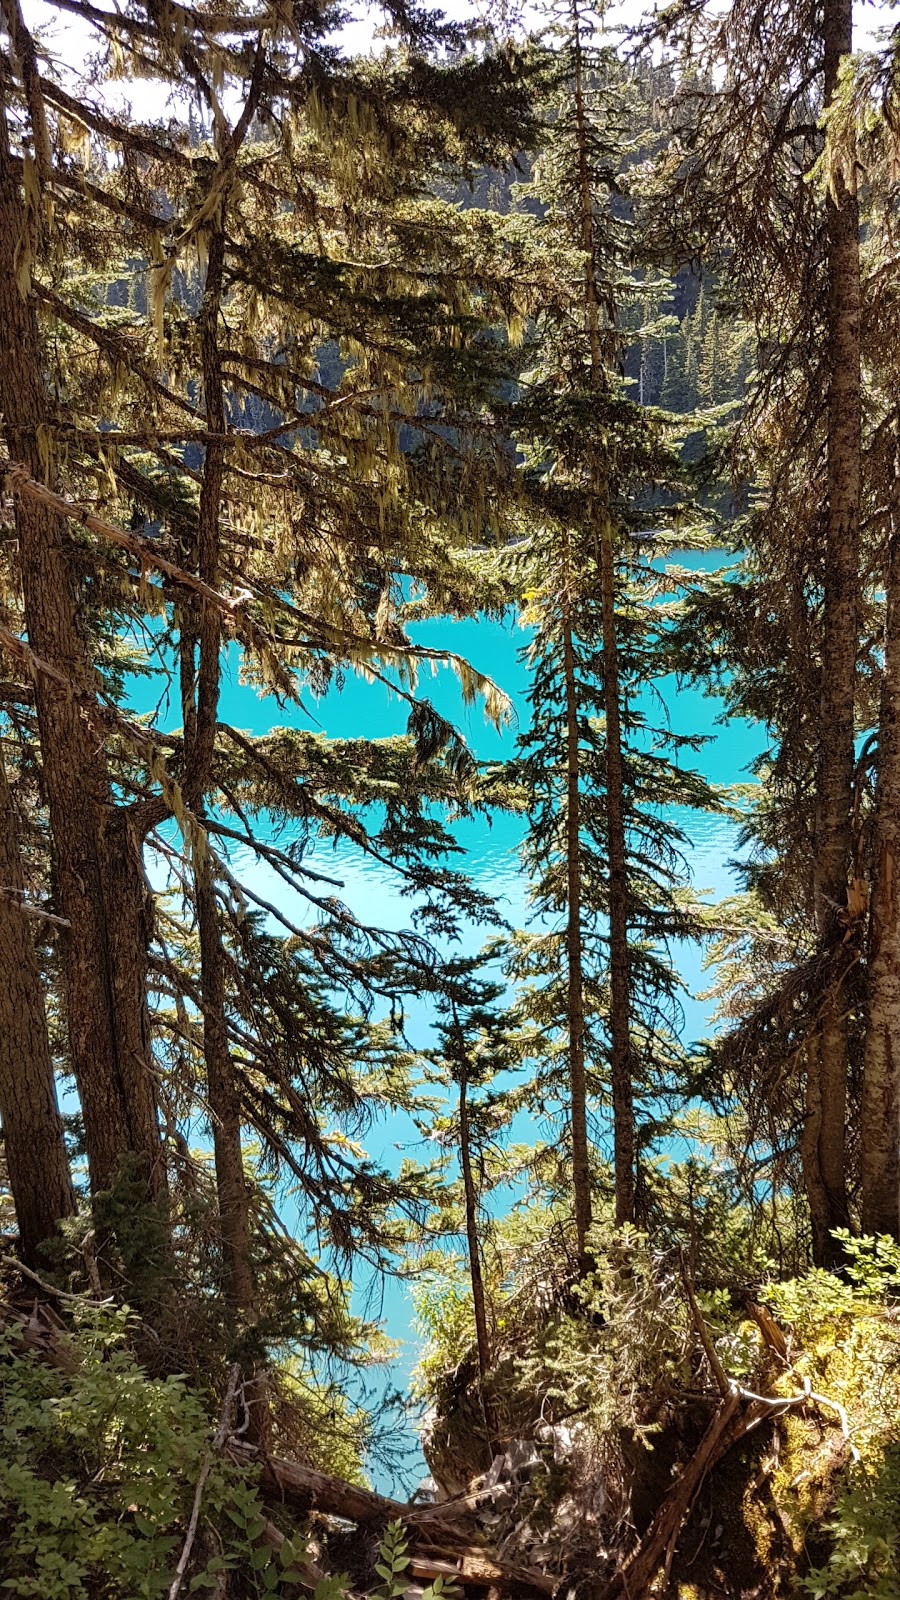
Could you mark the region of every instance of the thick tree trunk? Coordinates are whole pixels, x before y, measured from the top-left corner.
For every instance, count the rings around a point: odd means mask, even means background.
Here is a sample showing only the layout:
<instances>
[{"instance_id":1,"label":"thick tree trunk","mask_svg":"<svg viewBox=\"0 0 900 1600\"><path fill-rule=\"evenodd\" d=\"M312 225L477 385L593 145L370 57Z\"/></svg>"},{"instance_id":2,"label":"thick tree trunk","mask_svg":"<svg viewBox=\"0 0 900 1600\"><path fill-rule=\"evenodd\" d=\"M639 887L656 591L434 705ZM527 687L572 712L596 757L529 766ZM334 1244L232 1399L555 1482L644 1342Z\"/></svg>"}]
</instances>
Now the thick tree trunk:
<instances>
[{"instance_id":1,"label":"thick tree trunk","mask_svg":"<svg viewBox=\"0 0 900 1600\"><path fill-rule=\"evenodd\" d=\"M0 1045L0 1110L7 1170L18 1223L21 1255L27 1265L38 1267L40 1246L56 1234L60 1220L74 1214L75 1202L58 1107L41 980L25 898L25 884L20 852L17 818L0 744Z\"/></svg>"},{"instance_id":2,"label":"thick tree trunk","mask_svg":"<svg viewBox=\"0 0 900 1600\"><path fill-rule=\"evenodd\" d=\"M585 1059L585 1026L583 992L583 947L581 905L580 791L580 763L577 690L569 595L567 590L563 600L563 620L567 793L566 824L567 876L568 1057L575 1222L578 1257L583 1267L588 1261L587 1237L592 1221L592 1199L588 1140Z\"/></svg>"},{"instance_id":3,"label":"thick tree trunk","mask_svg":"<svg viewBox=\"0 0 900 1600\"><path fill-rule=\"evenodd\" d=\"M861 481L860 307L859 216L856 194L837 176L835 194L826 200L828 255L828 349L829 365L827 479L828 495L824 582L820 746L817 790L815 895L818 939L824 953L835 948L846 932L848 885L852 854L852 792L854 761L854 695L858 629L859 537ZM832 1265L838 1253L829 1231L848 1224L845 1144L848 1061L848 1036L844 995L838 990L831 995L821 1023L819 1097L821 1117L816 1181L822 1193L810 1199L814 1210L826 1209L829 1233L815 1246L819 1265ZM837 90L841 61L852 49L852 0L824 0L825 104L830 104Z\"/></svg>"},{"instance_id":4,"label":"thick tree trunk","mask_svg":"<svg viewBox=\"0 0 900 1600\"><path fill-rule=\"evenodd\" d=\"M61 910L70 926L63 942L66 1008L72 1062L83 1114L92 1193L111 1188L125 1156L132 1155L144 1170L150 1196L158 1197L166 1188L156 1109L155 1083L148 1038L145 983L149 909L137 838L128 812L113 805L98 729L85 717L84 706L56 682L38 674L34 692ZM48 416L34 301L21 293L16 280L16 252L27 225L10 153L5 109L0 101L0 401L4 441L12 459L23 463L32 477L47 476L39 447L40 431ZM68 561L66 528L52 512L22 497L15 506L26 627L31 647L87 696L94 694L92 670L78 624L76 583Z\"/></svg>"},{"instance_id":5,"label":"thick tree trunk","mask_svg":"<svg viewBox=\"0 0 900 1600\"><path fill-rule=\"evenodd\" d=\"M861 1112L862 1228L866 1234L887 1234L900 1241L900 503L893 512L890 540L883 673L880 705L873 879L870 910L870 943L867 1028L865 1042ZM898 458L896 492L900 498L900 462Z\"/></svg>"},{"instance_id":6,"label":"thick tree trunk","mask_svg":"<svg viewBox=\"0 0 900 1600\"><path fill-rule=\"evenodd\" d=\"M605 726L607 843L609 872L610 1034L614 1140L615 1216L618 1224L633 1222L635 1212L635 1135L630 1036L631 1000L628 947L628 888L620 688L615 601L615 554L605 462L598 458L592 463L592 520L601 591ZM590 349L592 391L600 402L606 390L600 329L600 311L594 264L593 201L583 87L583 73L577 0L572 9L575 46L575 104L578 144L581 244L585 253L584 302Z\"/></svg>"}]
</instances>

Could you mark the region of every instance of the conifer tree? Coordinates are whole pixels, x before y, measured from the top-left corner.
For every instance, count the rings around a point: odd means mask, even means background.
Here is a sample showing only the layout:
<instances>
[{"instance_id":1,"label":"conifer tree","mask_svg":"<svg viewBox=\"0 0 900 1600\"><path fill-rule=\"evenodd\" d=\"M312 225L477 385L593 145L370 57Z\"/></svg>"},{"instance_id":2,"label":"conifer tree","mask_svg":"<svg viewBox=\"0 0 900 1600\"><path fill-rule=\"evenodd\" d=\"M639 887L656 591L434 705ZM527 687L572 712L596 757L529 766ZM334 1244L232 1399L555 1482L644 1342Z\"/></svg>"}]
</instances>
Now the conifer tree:
<instances>
[{"instance_id":1,"label":"conifer tree","mask_svg":"<svg viewBox=\"0 0 900 1600\"><path fill-rule=\"evenodd\" d=\"M15 802L0 741L0 963L4 976L0 991L0 1115L6 1164L18 1224L22 1259L32 1267L38 1266L40 1247L55 1236L60 1221L74 1213L74 1196L59 1110L40 973L32 931L32 917L43 914L27 901Z\"/></svg>"},{"instance_id":2,"label":"conifer tree","mask_svg":"<svg viewBox=\"0 0 900 1600\"><path fill-rule=\"evenodd\" d=\"M103 717L79 608L77 586L65 523L48 499L33 492L17 494L15 514L24 621L35 671L35 696L65 938L66 1007L71 1059L81 1098L93 1192L109 1190L126 1151L140 1162L149 1197L158 1197L166 1189L146 1012L147 893L138 858L139 840L164 809L157 800L132 809L114 803L103 754ZM25 200L22 196L23 169L13 157L6 89L0 102L0 322L4 355L0 363L0 402L8 457L33 484L54 483L55 469L48 448L51 412L30 275L37 238L48 228L50 155L46 114L31 37L17 14L14 39L29 115L34 154L24 157Z\"/></svg>"},{"instance_id":3,"label":"conifer tree","mask_svg":"<svg viewBox=\"0 0 900 1600\"><path fill-rule=\"evenodd\" d=\"M860 1218L863 1232L900 1238L900 1062L896 1047L900 974L900 923L894 886L900 794L898 607L900 603L897 502L900 467L892 353L893 299L891 284L896 265L893 214L896 186L893 164L895 95L893 65L897 41L895 31L884 47L858 59L844 75L830 113L832 163L847 172L851 162L865 177L865 242L862 254L862 284L866 329L863 351L867 396L867 426L864 432L864 510L877 539L876 580L884 595L883 620L875 731L865 739L856 763L856 788L863 808L869 800L871 848L868 935L866 955L866 1006L860 1110ZM874 794L865 795L868 762L874 766Z\"/></svg>"},{"instance_id":4,"label":"conifer tree","mask_svg":"<svg viewBox=\"0 0 900 1600\"><path fill-rule=\"evenodd\" d=\"M497 1080L516 1069L519 1043L509 1017L497 1006L505 991L502 983L486 976L486 964L500 955L499 945L475 957L453 957L443 963L435 999L436 1047L430 1052L439 1080L456 1097L432 1125L432 1135L457 1144L469 1279L471 1288L480 1388L487 1440L492 1450L499 1436L489 1393L492 1358L491 1310L486 1289L483 1261L487 1222L484 1203L488 1190L498 1189L502 1170L497 1159L497 1144L507 1125L513 1108L507 1089ZM486 1181L486 1167L490 1167L490 1181Z\"/></svg>"},{"instance_id":5,"label":"conifer tree","mask_svg":"<svg viewBox=\"0 0 900 1600\"><path fill-rule=\"evenodd\" d=\"M787 657L785 720L773 706L763 719L778 728L776 772L801 780L815 817L812 839L783 813L784 834L804 857L809 913L817 928L818 1018L805 1047L804 1165L816 1259L825 1265L835 1259L834 1229L848 1223L847 1084L856 1031L855 1001L847 981L859 957L862 930L853 803L861 622L859 529L862 486L859 225L853 154L841 156L824 126L835 106L842 70L851 49L851 6L836 0L816 19L782 8L740 2L724 18L693 8L670 18L685 44L684 74L674 113L675 135L663 160L668 173L661 237L673 251L702 251L725 268L730 296L756 331L758 369L738 436L737 471L744 480L756 474L766 487L748 531L760 572L757 594L780 612Z\"/></svg>"},{"instance_id":6,"label":"conifer tree","mask_svg":"<svg viewBox=\"0 0 900 1600\"><path fill-rule=\"evenodd\" d=\"M540 366L523 390L520 423L537 489L534 516L548 519L532 538L535 577L526 618L536 629L531 647L533 724L523 743L523 771L534 806L527 854L541 911L566 910L566 1026L576 1231L579 1256L585 1260L592 1210L587 1125L587 1060L599 1087L597 1024L587 1017L603 1015L613 1112L616 1221L634 1221L636 1172L634 1081L639 1075L637 1041L656 1005L655 986L635 942L656 914L649 883L638 883L649 857L670 858L664 832L644 817L646 766L635 699L642 673L638 644L623 676L620 660L623 632L633 647L646 626L639 614L629 534L651 510L647 488L677 485L678 464L663 442L658 423L627 395L618 374L624 337L618 317L622 301L641 291L625 272L632 246L622 195L626 157L619 65L596 37L601 20L593 9L576 5L554 15L556 96L532 191L546 209L543 227L561 257L565 295L539 323ZM546 943L537 965L546 975L558 965ZM557 749L565 752L565 795L559 792ZM606 951L602 1001L597 984L601 948Z\"/></svg>"},{"instance_id":7,"label":"conifer tree","mask_svg":"<svg viewBox=\"0 0 900 1600\"><path fill-rule=\"evenodd\" d=\"M388 936L359 923L305 858L317 836L390 864L423 900L422 925L444 930L483 900L440 862L448 840L430 808L476 804L476 771L458 735L415 690L420 661L448 667L501 718L507 705L492 683L451 653L416 650L404 634L405 584L413 584L419 609L467 613L480 580L468 548L493 524L513 464L488 406L510 359L488 327L521 319L540 291L541 275L522 229L435 197L433 179L507 157L527 137L531 113L515 51L468 50L466 30L402 6L390 8L398 43L379 61L348 63L331 44L332 13L306 12L301 22L223 14L211 23L187 8L108 18L74 2L99 51L96 84L77 99L36 55L20 18L4 71L3 401L7 486L15 490L24 598L21 626L4 635L4 651L35 680L61 911L73 930L64 955L71 1056L84 1112L94 1198L123 1185L142 1211L131 1162L144 1171L145 1199L189 1180L176 1120L204 1105L215 1148L225 1288L235 1334L254 1323L259 1212L242 1147L247 1121L306 1187L312 1218L340 1252L360 1244L382 1260L391 1209L419 1203L364 1159L337 1158L318 1121L332 1112L364 1123L368 1104L407 1101L402 1049L385 1046L371 1006L397 1007L411 959L427 974L435 956L420 935ZM385 683L409 708L407 741L336 746L286 731L256 739L220 721L222 656L233 649L244 681L297 705L349 669ZM171 90L176 117L142 125L104 103L104 78L122 66ZM118 1030L110 1068L78 1018L106 947L123 977L108 1019ZM161 683L157 715L139 727L126 704L121 637L147 642L128 662ZM300 913L268 903L233 860L242 846L279 877ZM45 594L53 637L26 571L29 551L56 563ZM317 968L334 990L289 1021L289 1008ZM161 713L173 660L179 666L183 729ZM251 929L255 907L281 926L277 949ZM164 894L145 875L150 861L166 875ZM174 1009L146 1003L162 982ZM364 1017L337 1023L349 995ZM134 1095L110 1075L132 1072Z\"/></svg>"}]
</instances>

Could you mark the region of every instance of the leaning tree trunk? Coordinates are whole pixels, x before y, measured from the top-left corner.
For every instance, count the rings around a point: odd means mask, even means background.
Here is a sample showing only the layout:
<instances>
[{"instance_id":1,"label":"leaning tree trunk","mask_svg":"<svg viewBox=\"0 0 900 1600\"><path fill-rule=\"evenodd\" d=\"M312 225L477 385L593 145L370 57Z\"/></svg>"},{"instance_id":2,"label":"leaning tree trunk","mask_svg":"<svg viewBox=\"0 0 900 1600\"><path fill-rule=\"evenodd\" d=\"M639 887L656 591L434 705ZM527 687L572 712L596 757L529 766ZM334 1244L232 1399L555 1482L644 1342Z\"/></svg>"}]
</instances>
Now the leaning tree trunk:
<instances>
[{"instance_id":1,"label":"leaning tree trunk","mask_svg":"<svg viewBox=\"0 0 900 1600\"><path fill-rule=\"evenodd\" d=\"M855 191L839 173L826 202L828 261L827 331L829 378L827 417L827 516L825 548L820 743L817 789L815 889L818 941L824 955L834 952L847 933L848 883L852 856L852 794L854 763L854 695L858 629L859 537L861 482L861 405L859 212ZM848 1225L845 1138L848 1066L848 1032L845 997L838 981L827 999L821 1022L819 1103L821 1116L816 1181L822 1193L811 1197L813 1215L825 1216L827 1227L817 1227L813 1243L816 1263L830 1266L839 1254L830 1230ZM825 104L834 100L842 61L852 50L852 0L824 0Z\"/></svg>"},{"instance_id":2,"label":"leaning tree trunk","mask_svg":"<svg viewBox=\"0 0 900 1600\"><path fill-rule=\"evenodd\" d=\"M900 498L900 459L898 455L890 535L883 673L880 705L873 878L870 911L870 943L867 1028L865 1040L861 1112L862 1228L866 1234L887 1234L900 1241Z\"/></svg>"},{"instance_id":3,"label":"leaning tree trunk","mask_svg":"<svg viewBox=\"0 0 900 1600\"><path fill-rule=\"evenodd\" d=\"M18 1224L21 1256L28 1266L38 1266L40 1245L56 1236L60 1220L74 1214L75 1202L58 1107L41 980L27 905L15 806L7 778L0 742L0 991L0 1116L8 1176Z\"/></svg>"},{"instance_id":4,"label":"leaning tree trunk","mask_svg":"<svg viewBox=\"0 0 900 1600\"><path fill-rule=\"evenodd\" d=\"M605 719L606 813L609 892L610 1011L609 1015L614 1145L615 1218L618 1225L634 1221L636 1157L630 1034L631 997L628 940L628 893L624 769L621 726L621 698L616 617L615 554L606 464L598 455L591 466L592 523L601 590L603 683ZM575 49L575 99L580 207L580 244L585 254L584 305L590 349L591 389L599 405L607 390L600 335L600 310L594 263L593 203L577 0L572 0Z\"/></svg>"},{"instance_id":5,"label":"leaning tree trunk","mask_svg":"<svg viewBox=\"0 0 900 1600\"><path fill-rule=\"evenodd\" d=\"M113 1188L125 1157L132 1156L153 1198L165 1193L165 1180L146 1012L146 954L149 931L149 893L143 877L140 844L127 809L114 806L102 752L102 735L92 669L77 618L78 596L64 524L51 511L22 496L15 509L25 623L31 650L56 674L36 673L35 695L42 764L61 908L68 927L62 942L65 1001L72 1065L81 1101L91 1187L93 1194ZM17 281L17 253L29 230L10 149L5 107L0 97L0 410L7 453L36 479L46 477L39 432L49 419L34 298L23 294Z\"/></svg>"},{"instance_id":6,"label":"leaning tree trunk","mask_svg":"<svg viewBox=\"0 0 900 1600\"><path fill-rule=\"evenodd\" d=\"M573 1182L577 1251L582 1268L588 1260L587 1236L592 1222L591 1182L587 1124L583 958L583 937L581 907L580 760L578 706L570 596L568 591L569 571L565 575L566 590L563 600L563 658L565 695L567 804L566 809L567 945L568 992L567 996L568 1058Z\"/></svg>"}]
</instances>

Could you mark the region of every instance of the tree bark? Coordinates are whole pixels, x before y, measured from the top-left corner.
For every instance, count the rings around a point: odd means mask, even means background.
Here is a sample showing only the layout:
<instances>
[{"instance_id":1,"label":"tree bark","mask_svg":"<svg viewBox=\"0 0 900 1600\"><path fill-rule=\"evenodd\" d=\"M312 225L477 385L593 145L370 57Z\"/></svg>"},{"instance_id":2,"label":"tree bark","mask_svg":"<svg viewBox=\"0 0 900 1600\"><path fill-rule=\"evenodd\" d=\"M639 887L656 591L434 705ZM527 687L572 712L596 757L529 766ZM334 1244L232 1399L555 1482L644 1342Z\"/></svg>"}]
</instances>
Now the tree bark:
<instances>
[{"instance_id":1,"label":"tree bark","mask_svg":"<svg viewBox=\"0 0 900 1600\"><path fill-rule=\"evenodd\" d=\"M204 1052L208 1099L211 1116L220 1227L225 1268L225 1294L234 1327L252 1321L255 1299L250 1260L249 1206L243 1166L240 1099L232 1067L225 1008L225 970L212 866L208 854L194 872L201 957L201 986L204 1027Z\"/></svg>"},{"instance_id":2,"label":"tree bark","mask_svg":"<svg viewBox=\"0 0 900 1600\"><path fill-rule=\"evenodd\" d=\"M38 674L35 699L61 911L70 926L62 942L69 1043L84 1121L92 1194L112 1188L125 1156L133 1154L145 1176L149 1196L161 1197L166 1187L146 1010L146 951L150 928L149 894L143 876L139 839L130 812L113 804L99 733L83 709L96 692L88 651L79 628L77 584L68 559L66 524L49 509L21 496L15 509L25 620L31 648L81 691L81 704L57 682ZM5 106L0 98L0 408L8 454L38 480L53 475L39 446L48 411L34 299L21 293L16 278L16 251L28 225L10 152Z\"/></svg>"},{"instance_id":3,"label":"tree bark","mask_svg":"<svg viewBox=\"0 0 900 1600\"><path fill-rule=\"evenodd\" d=\"M566 588L563 599L563 636L566 736L567 805L566 810L567 935L568 993L567 997L568 1051L574 1202L577 1250L580 1263L585 1267L588 1260L587 1236L592 1222L592 1197L588 1139L585 1061L585 1028L583 990L583 945L581 907L580 766L577 689L567 570L565 577Z\"/></svg>"},{"instance_id":4,"label":"tree bark","mask_svg":"<svg viewBox=\"0 0 900 1600\"><path fill-rule=\"evenodd\" d=\"M200 949L204 1060L213 1139L219 1219L225 1274L225 1290L233 1337L240 1338L257 1320L251 1258L250 1207L243 1162L241 1100L232 1062L227 1028L225 964L212 858L205 840L194 852L194 879ZM221 501L227 426L218 334L224 283L225 229L223 197L221 214L209 240L206 277L200 315L200 339L207 426L211 436L206 448L199 506L196 560L199 577L214 588L218 581ZM218 607L202 596L198 630L189 624L182 633L181 665L186 747L185 795L203 817L203 797L209 785L215 747L220 679L221 625ZM267 1412L263 1377L252 1359L246 1363L250 1437L259 1443L265 1433ZM196 644L200 643L195 684L194 664Z\"/></svg>"},{"instance_id":5,"label":"tree bark","mask_svg":"<svg viewBox=\"0 0 900 1600\"><path fill-rule=\"evenodd\" d=\"M628 890L624 806L624 785L615 609L614 551L609 517L605 518L600 543L600 563L603 641L608 866L609 870L610 1027L614 1143L615 1218L618 1225L635 1221L635 1136L630 1037L630 990L628 936Z\"/></svg>"},{"instance_id":6,"label":"tree bark","mask_svg":"<svg viewBox=\"0 0 900 1600\"><path fill-rule=\"evenodd\" d=\"M873 880L871 893L867 1029L865 1040L861 1112L862 1230L869 1235L886 1234L900 1240L900 498L900 460L898 456L889 548L883 673L880 702Z\"/></svg>"},{"instance_id":7,"label":"tree bark","mask_svg":"<svg viewBox=\"0 0 900 1600\"><path fill-rule=\"evenodd\" d=\"M0 974L0 1106L7 1171L18 1223L21 1255L27 1265L38 1267L41 1245L57 1235L60 1220L75 1213L75 1201L58 1107L41 980L27 908L16 812L0 744Z\"/></svg>"},{"instance_id":8,"label":"tree bark","mask_svg":"<svg viewBox=\"0 0 900 1600\"><path fill-rule=\"evenodd\" d=\"M828 310L827 513L824 576L820 745L817 787L815 893L818 941L823 953L835 948L846 933L849 877L852 857L852 792L854 761L854 694L858 636L859 538L861 483L861 398L859 216L856 193L839 174L826 201L828 264ZM816 1180L821 1193L811 1199L814 1211L824 1208L829 1222L826 1237L815 1244L818 1265L833 1265L839 1253L830 1230L848 1225L845 1143L848 1063L848 1032L844 996L839 988L830 997L821 1023L819 1095L821 1114ZM834 100L842 61L852 50L852 0L824 0L825 107Z\"/></svg>"},{"instance_id":9,"label":"tree bark","mask_svg":"<svg viewBox=\"0 0 900 1600\"><path fill-rule=\"evenodd\" d=\"M817 1032L808 1040L804 1051L805 1079L804 1117L800 1141L801 1165L810 1213L810 1224L813 1261L818 1263L825 1259L829 1243L830 1214L820 1174L821 1095L821 1037Z\"/></svg>"},{"instance_id":10,"label":"tree bark","mask_svg":"<svg viewBox=\"0 0 900 1600\"><path fill-rule=\"evenodd\" d=\"M478 1195L472 1166L466 1050L461 1028L456 1023L458 1063L460 1160L463 1182L467 1246L475 1323L481 1399L486 1431L492 1448L496 1441L496 1428L487 1392L487 1386L491 1357L478 1221Z\"/></svg>"},{"instance_id":11,"label":"tree bark","mask_svg":"<svg viewBox=\"0 0 900 1600\"><path fill-rule=\"evenodd\" d=\"M615 553L606 464L596 453L592 465L592 523L601 590L603 683L605 719L606 810L609 887L610 1014L609 1018L614 1145L615 1217L618 1225L635 1220L635 1135L630 1036L631 1001L628 942L628 892L620 686L615 603ZM572 10L574 41L576 126L578 146L581 242L586 257L584 273L584 305L590 349L591 385L595 397L601 401L606 391L600 327L600 305L595 273L592 184L589 165L578 0L573 0Z\"/></svg>"}]
</instances>

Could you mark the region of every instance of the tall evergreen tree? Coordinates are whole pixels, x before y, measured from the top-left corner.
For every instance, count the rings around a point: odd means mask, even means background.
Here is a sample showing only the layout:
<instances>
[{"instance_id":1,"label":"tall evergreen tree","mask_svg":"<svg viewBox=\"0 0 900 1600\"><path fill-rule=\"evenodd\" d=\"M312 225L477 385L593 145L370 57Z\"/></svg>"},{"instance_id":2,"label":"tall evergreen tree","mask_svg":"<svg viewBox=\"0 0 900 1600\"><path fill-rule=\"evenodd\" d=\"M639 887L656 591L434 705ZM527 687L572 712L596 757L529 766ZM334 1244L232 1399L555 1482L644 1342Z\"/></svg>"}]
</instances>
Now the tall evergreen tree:
<instances>
[{"instance_id":1,"label":"tall evergreen tree","mask_svg":"<svg viewBox=\"0 0 900 1600\"><path fill-rule=\"evenodd\" d=\"M299 22L162 10L108 19L75 2L99 52L95 87L77 100L37 54L20 16L3 67L2 401L6 483L16 496L22 619L3 635L5 653L35 679L42 763L66 941L63 963L70 1052L84 1117L92 1195L110 1194L122 1180L139 1213L185 1177L172 1111L200 1096L215 1148L225 1287L236 1332L256 1319L243 1128L261 1122L283 1158L307 1151L310 1191L342 1250L364 1235L377 1250L378 1221L402 1193L364 1162L336 1163L316 1122L331 1093L315 1034L320 1019L331 1032L330 1064L360 1040L327 1003L290 1029L283 1006L312 961L362 1006L397 1004L396 953L434 963L424 940L370 931L328 894L305 854L316 835L395 864L405 884L425 897L422 918L442 928L480 901L440 861L447 837L429 815L432 800L464 808L475 801L474 767L457 735L414 688L420 660L447 665L502 718L506 703L491 683L453 654L416 650L403 631L406 583L434 610L468 611L479 579L468 549L490 526L513 468L488 406L508 358L488 327L522 317L541 287L522 229L433 197L432 179L508 156L528 134L530 111L515 52L469 50L466 30L401 6L389 10L398 43L379 61L348 63L331 41L337 13L316 8ZM244 681L297 706L349 669L386 683L409 707L410 741L391 748L345 747L290 736L253 739L220 720L222 656L234 649ZM234 871L240 845L280 876L312 924L263 901L264 914L281 919L285 958L276 960L240 919L260 891ZM105 103L104 82L122 63L172 92L175 118L141 125ZM147 641L130 663L159 684L156 714L140 726L128 715L121 638ZM339 1066L348 1117L359 1116L367 1093L407 1097L396 1072L368 1085L348 1059ZM148 993L162 973L176 1003L178 1034ZM179 670L183 730L164 715L172 662ZM163 1072L181 1035L190 1064L183 1084ZM202 1019L203 1082L196 1076L194 1010ZM251 1051L252 1073L239 1068L235 1039ZM146 876L165 864L165 898ZM276 1048L262 1035L274 1008ZM381 1184L383 1207L363 1202Z\"/></svg>"},{"instance_id":2,"label":"tall evergreen tree","mask_svg":"<svg viewBox=\"0 0 900 1600\"><path fill-rule=\"evenodd\" d=\"M40 1247L55 1237L59 1222L74 1212L74 1196L58 1106L41 979L32 931L31 916L43 914L26 899L17 811L0 742L0 962L5 977L0 988L2 1023L0 1027L0 1108L6 1164L18 1224L22 1258L33 1267L39 1265Z\"/></svg>"},{"instance_id":3,"label":"tall evergreen tree","mask_svg":"<svg viewBox=\"0 0 900 1600\"><path fill-rule=\"evenodd\" d=\"M539 1002L543 1009L563 974L575 1217L579 1255L585 1260L592 1209L587 1125L588 1061L594 1086L612 1091L616 1215L618 1223L634 1221L636 1172L634 1082L648 1083L642 1052L672 994L671 970L652 953L681 920L670 893L678 837L648 815L650 774L670 796L679 786L674 770L647 746L644 717L636 702L653 647L647 600L653 575L634 555L629 533L677 513L678 464L654 418L629 396L618 373L624 340L619 307L643 287L627 274L635 252L623 191L626 163L622 71L599 34L602 19L592 8L576 5L553 13L555 92L531 191L544 210L542 227L560 264L561 293L538 324L539 366L523 388L519 424L534 485L533 519L546 519L531 538L528 621L536 629L531 647L533 723L523 742L522 772L532 799L531 832L526 852L540 912L566 912L565 961L551 938L536 936L534 972L557 975ZM701 789L686 775L685 798L702 803ZM653 490L669 490L666 509L653 511ZM557 754L565 751L564 794ZM608 1079L600 1063L608 1050ZM657 880L653 864L665 863Z\"/></svg>"},{"instance_id":4,"label":"tall evergreen tree","mask_svg":"<svg viewBox=\"0 0 900 1600\"><path fill-rule=\"evenodd\" d=\"M860 694L860 511L863 464L861 431L859 218L853 159L841 159L826 128L852 44L850 4L830 4L818 15L740 2L722 18L695 9L681 13L688 56L674 114L675 135L663 160L672 180L666 190L668 248L721 260L733 300L756 330L758 368L738 436L737 470L762 481L764 494L746 531L758 566L756 640L767 629L766 606L780 613L781 660L777 668L786 692L783 707L771 699L761 718L776 730L775 778L802 784L804 796L799 829L784 806L780 870L791 852L816 928L817 1019L803 1049L806 1101L802 1146L816 1260L824 1264L835 1260L834 1230L848 1223L847 1085L858 1032L851 978L860 954L862 931L854 819L856 705ZM814 811L812 832L805 822L807 803Z\"/></svg>"}]
</instances>

